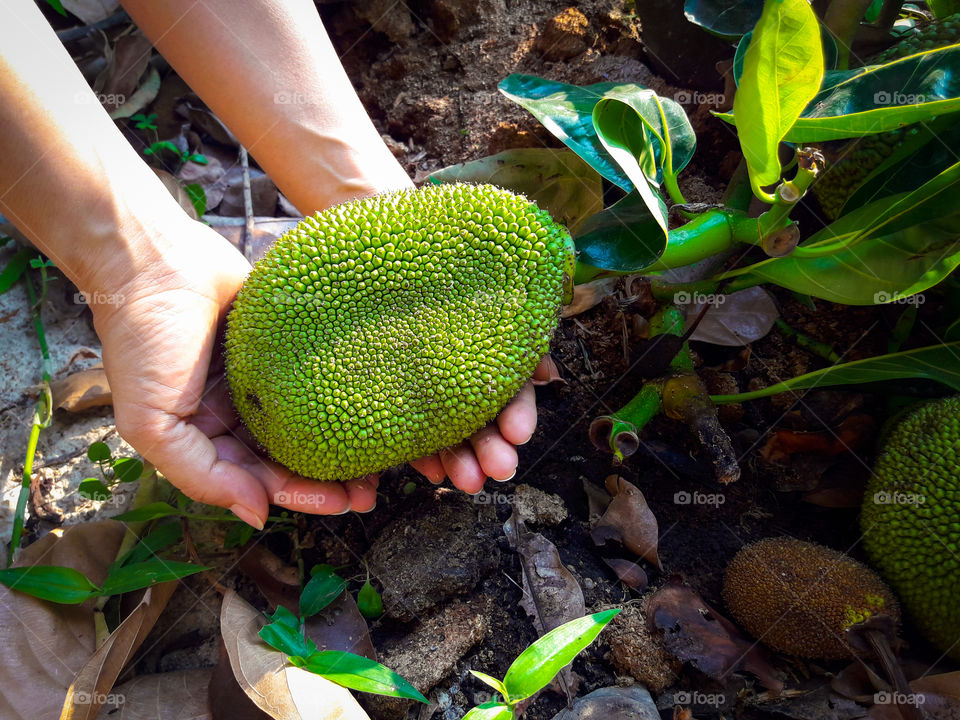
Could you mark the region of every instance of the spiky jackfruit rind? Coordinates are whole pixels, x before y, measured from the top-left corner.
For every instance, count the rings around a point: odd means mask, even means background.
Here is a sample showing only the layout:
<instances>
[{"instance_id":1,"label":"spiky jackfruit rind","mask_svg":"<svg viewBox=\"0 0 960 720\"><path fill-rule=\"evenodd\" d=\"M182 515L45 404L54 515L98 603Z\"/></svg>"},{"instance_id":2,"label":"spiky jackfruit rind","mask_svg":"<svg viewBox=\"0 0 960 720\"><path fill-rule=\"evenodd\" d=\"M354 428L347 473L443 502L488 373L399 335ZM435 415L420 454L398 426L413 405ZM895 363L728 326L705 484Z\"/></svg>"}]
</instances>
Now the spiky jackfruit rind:
<instances>
[{"instance_id":1,"label":"spiky jackfruit rind","mask_svg":"<svg viewBox=\"0 0 960 720\"><path fill-rule=\"evenodd\" d=\"M245 281L227 321L226 357L229 382L236 407L248 428L274 459L301 475L322 480L344 480L358 477L456 445L489 421L522 387L547 349L558 319L565 274L573 249L569 233L526 198L489 185L434 185L347 203L306 218L278 240Z\"/></svg>"},{"instance_id":2,"label":"spiky jackfruit rind","mask_svg":"<svg viewBox=\"0 0 960 720\"><path fill-rule=\"evenodd\" d=\"M827 660L850 658L855 654L845 641L845 628L882 612L899 621L899 607L893 594L873 571L850 557L825 546L785 537L763 539L745 547L733 558L726 568L722 592L724 600L731 614L749 633L774 650L799 657Z\"/></svg>"},{"instance_id":3,"label":"spiky jackfruit rind","mask_svg":"<svg viewBox=\"0 0 960 720\"><path fill-rule=\"evenodd\" d=\"M960 525L960 395L926 403L908 414L889 432L866 489L861 517L864 546L871 561L899 595L906 611L922 634L956 660L960 660Z\"/></svg>"}]
</instances>

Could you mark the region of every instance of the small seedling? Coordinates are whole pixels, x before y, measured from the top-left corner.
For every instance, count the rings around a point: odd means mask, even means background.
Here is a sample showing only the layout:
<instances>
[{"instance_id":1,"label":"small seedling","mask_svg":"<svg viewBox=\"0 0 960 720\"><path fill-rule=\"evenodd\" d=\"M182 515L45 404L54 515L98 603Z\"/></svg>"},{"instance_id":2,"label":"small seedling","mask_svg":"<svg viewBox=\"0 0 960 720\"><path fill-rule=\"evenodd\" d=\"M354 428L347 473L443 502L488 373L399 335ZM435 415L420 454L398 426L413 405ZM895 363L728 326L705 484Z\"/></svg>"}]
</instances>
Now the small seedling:
<instances>
[{"instance_id":1,"label":"small seedling","mask_svg":"<svg viewBox=\"0 0 960 720\"><path fill-rule=\"evenodd\" d=\"M192 153L188 150L181 150L171 141L166 140L164 141L156 141L143 150L143 154L149 157L156 157L166 153L173 155L178 160L178 167L188 162L193 162L202 165L208 164L208 160L204 155L197 153Z\"/></svg>"},{"instance_id":2,"label":"small seedling","mask_svg":"<svg viewBox=\"0 0 960 720\"><path fill-rule=\"evenodd\" d=\"M613 608L568 622L545 634L520 654L511 665L502 681L481 672L471 670L472 674L497 692L501 697L474 707L464 716L463 720L511 720L519 716L518 705L531 698L544 687L585 648L593 641L604 627L620 612L620 608Z\"/></svg>"},{"instance_id":3,"label":"small seedling","mask_svg":"<svg viewBox=\"0 0 960 720\"><path fill-rule=\"evenodd\" d=\"M133 458L123 457L113 458L110 448L103 441L96 441L88 449L87 455L89 460L98 464L102 479L92 477L84 479L80 484L78 491L82 496L91 500L101 501L108 500L114 495L112 489L119 483L133 482L140 479L143 472L143 463L139 460Z\"/></svg>"}]
</instances>

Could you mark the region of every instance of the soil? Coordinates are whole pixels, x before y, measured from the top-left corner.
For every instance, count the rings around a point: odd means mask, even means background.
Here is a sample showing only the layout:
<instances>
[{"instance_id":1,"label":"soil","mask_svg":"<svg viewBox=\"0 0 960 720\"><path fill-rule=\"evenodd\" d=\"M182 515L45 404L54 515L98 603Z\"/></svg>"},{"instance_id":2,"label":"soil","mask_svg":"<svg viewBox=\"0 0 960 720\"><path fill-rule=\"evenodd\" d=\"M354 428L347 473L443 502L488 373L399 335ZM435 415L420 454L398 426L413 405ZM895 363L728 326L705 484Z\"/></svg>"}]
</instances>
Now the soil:
<instances>
[{"instance_id":1,"label":"soil","mask_svg":"<svg viewBox=\"0 0 960 720\"><path fill-rule=\"evenodd\" d=\"M650 689L664 717L670 717L679 690L725 694L724 706L694 706L695 717L854 717L866 708L840 704L827 683L844 663L813 663L777 656L772 661L794 688L804 685L809 695L774 702L744 670L719 683L671 659L645 624L642 599L673 576L681 579L715 608L723 610L720 588L725 564L746 542L785 534L843 549L861 560L856 507L829 507L803 501L808 492L838 485L854 496L868 477L876 431L891 408L888 398L868 387L790 394L721 409L720 417L738 455L743 475L734 484L718 485L708 459L682 423L659 416L645 429L638 452L620 464L589 442L588 429L595 417L613 412L635 395L652 368L643 331L655 305L643 288L619 282L616 291L589 311L561 321L551 352L562 378L538 389L539 425L531 442L519 448L518 475L473 497L432 485L408 466L382 474L377 508L369 514L302 518L297 536L305 564L328 563L341 568L356 593L368 571L385 598L386 614L370 626L381 660L421 681L435 705L427 712L395 702L363 701L373 718L429 718L432 712L452 720L491 696L469 669L500 677L538 633L520 604L522 565L501 530L516 505L523 505L530 527L555 545L562 563L579 581L588 613L618 605L627 608L604 635L574 661L578 697L598 688L641 682ZM358 0L320 4L320 11L363 102L409 173L420 180L431 170L517 147L560 146L528 113L499 95L495 84L511 73L529 73L578 84L630 80L685 101L697 131L700 150L681 183L689 202L716 202L733 169L734 138L725 126L691 101L699 94L652 70L635 7L612 0L588 0L573 7L559 0ZM617 473L641 489L658 522L660 569L640 560L652 582L644 593L628 589L603 561L604 557L630 557L628 551L592 542L585 482L601 488L609 475ZM777 329L745 349L691 343L701 375L712 392L736 392L761 387L827 365L828 361ZM817 301L814 309L790 292L772 291L782 318L794 330L835 349L846 361L885 352L899 308L850 308ZM216 609L205 608L196 623L158 624L140 671L209 665L214 647ZM762 451L776 429L833 433L848 417L871 416L856 453L800 453L779 460ZM4 398L4 479L11 488L21 448L5 425L25 423L30 396ZM81 432L69 429L79 421L58 416L55 438L72 437L82 444L110 430L104 411L87 411ZM689 53L699 58L705 89L721 87L716 43L690 44ZM561 692L545 691L526 710L530 720L548 720L568 704ZM933 664L940 655L906 627L910 658ZM283 561L296 562L292 537L275 532L263 540ZM265 606L252 584L236 573L226 579L259 607ZM920 308L919 329L936 313L936 297ZM19 357L2 366L8 378L26 364ZM26 317L9 320L24 337L30 333ZM58 340L51 344L69 359L72 345ZM715 499L708 503L684 502L694 492ZM76 481L82 467L60 478L67 488ZM87 332L71 343L97 347ZM18 389L36 381L19 373ZM422 671L433 662L442 674Z\"/></svg>"}]
</instances>

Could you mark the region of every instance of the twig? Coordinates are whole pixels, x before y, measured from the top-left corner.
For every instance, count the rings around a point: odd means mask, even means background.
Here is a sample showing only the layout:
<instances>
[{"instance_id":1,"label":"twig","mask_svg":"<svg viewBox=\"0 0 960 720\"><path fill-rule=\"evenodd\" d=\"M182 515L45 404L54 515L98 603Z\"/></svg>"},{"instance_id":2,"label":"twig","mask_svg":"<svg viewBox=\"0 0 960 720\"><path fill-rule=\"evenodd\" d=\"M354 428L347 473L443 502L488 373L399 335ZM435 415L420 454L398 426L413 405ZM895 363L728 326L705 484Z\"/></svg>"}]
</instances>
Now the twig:
<instances>
[{"instance_id":1,"label":"twig","mask_svg":"<svg viewBox=\"0 0 960 720\"><path fill-rule=\"evenodd\" d=\"M244 235L241 242L241 248L244 255L251 264L254 262L253 251L253 243L255 227L253 213L251 184L250 180L249 165L249 160L247 150L241 145L239 149L241 165L243 169L243 187L245 226Z\"/></svg>"}]
</instances>

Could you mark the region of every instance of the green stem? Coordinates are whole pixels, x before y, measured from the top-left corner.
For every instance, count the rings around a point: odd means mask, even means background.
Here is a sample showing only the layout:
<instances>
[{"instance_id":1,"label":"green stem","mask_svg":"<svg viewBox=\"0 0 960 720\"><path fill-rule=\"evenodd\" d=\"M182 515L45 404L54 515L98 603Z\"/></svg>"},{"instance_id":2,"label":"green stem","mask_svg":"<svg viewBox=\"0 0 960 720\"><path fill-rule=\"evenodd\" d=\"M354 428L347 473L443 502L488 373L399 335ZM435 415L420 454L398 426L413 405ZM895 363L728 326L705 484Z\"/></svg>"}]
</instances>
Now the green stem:
<instances>
[{"instance_id":1,"label":"green stem","mask_svg":"<svg viewBox=\"0 0 960 720\"><path fill-rule=\"evenodd\" d=\"M798 345L807 349L821 357L835 364L840 362L841 358L830 345L814 339L789 326L786 322L779 318L775 322L776 327L787 336L791 337L796 341Z\"/></svg>"}]
</instances>

